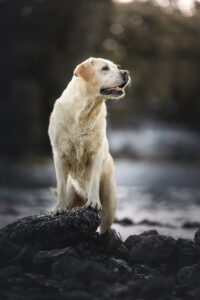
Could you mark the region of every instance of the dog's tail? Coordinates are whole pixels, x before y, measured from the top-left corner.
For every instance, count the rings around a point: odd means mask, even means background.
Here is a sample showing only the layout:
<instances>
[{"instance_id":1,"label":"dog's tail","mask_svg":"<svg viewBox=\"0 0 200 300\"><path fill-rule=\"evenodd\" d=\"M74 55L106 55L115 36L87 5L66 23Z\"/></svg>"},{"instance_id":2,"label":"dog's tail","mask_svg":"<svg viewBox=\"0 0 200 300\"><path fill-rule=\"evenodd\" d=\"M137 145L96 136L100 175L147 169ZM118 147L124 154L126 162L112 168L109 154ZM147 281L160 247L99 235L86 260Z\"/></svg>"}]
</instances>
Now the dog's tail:
<instances>
[{"instance_id":1,"label":"dog's tail","mask_svg":"<svg viewBox=\"0 0 200 300\"><path fill-rule=\"evenodd\" d=\"M50 188L50 190L56 197L57 195L57 188Z\"/></svg>"}]
</instances>

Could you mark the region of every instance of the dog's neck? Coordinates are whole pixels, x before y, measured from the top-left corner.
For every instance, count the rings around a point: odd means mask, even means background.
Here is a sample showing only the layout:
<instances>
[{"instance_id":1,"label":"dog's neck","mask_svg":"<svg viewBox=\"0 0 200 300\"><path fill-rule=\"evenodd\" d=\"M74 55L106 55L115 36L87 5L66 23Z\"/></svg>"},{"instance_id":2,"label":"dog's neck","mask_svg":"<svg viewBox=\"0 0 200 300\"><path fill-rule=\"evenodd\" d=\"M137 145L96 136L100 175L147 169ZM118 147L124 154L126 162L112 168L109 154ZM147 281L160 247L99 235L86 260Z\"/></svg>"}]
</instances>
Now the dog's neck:
<instances>
[{"instance_id":1,"label":"dog's neck","mask_svg":"<svg viewBox=\"0 0 200 300\"><path fill-rule=\"evenodd\" d=\"M105 104L103 99L101 98L103 97L100 97L95 99L89 98L87 102L87 103L84 108L80 113L79 117L79 121L81 124L88 123L93 123L98 120L99 117L104 115L103 114Z\"/></svg>"},{"instance_id":2,"label":"dog's neck","mask_svg":"<svg viewBox=\"0 0 200 300\"><path fill-rule=\"evenodd\" d=\"M82 126L86 126L94 124L100 118L105 118L106 112L105 100L102 96L98 94L96 95L90 96L91 94L87 87L82 85L81 90L77 80L73 78L61 96L59 101L64 107L63 113L66 110L71 113L73 118L75 122Z\"/></svg>"}]
</instances>

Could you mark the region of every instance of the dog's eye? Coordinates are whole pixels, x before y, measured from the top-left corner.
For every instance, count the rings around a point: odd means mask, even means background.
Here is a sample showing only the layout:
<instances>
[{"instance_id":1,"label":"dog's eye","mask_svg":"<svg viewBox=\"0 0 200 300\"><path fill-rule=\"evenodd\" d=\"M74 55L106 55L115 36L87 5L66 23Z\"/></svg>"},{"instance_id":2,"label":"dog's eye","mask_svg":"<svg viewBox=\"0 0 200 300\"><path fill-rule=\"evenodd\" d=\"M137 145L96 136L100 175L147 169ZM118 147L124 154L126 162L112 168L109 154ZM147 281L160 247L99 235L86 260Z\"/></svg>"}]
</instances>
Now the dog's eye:
<instances>
[{"instance_id":1,"label":"dog's eye","mask_svg":"<svg viewBox=\"0 0 200 300\"><path fill-rule=\"evenodd\" d=\"M109 67L107 66L103 66L102 69L104 71L108 71L109 69Z\"/></svg>"}]
</instances>

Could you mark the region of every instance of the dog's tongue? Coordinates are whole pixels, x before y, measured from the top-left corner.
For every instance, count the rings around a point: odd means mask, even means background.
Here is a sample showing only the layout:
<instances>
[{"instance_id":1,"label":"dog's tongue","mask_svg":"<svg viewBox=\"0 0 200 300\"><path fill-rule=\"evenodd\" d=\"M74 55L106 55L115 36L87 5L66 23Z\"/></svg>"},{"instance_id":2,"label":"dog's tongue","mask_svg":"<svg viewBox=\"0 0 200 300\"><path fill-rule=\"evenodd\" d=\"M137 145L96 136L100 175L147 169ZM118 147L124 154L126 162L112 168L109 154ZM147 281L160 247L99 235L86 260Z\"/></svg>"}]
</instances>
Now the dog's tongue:
<instances>
[{"instance_id":1,"label":"dog's tongue","mask_svg":"<svg viewBox=\"0 0 200 300\"><path fill-rule=\"evenodd\" d=\"M119 87L114 87L112 88L106 88L106 90L116 90L121 91L123 89Z\"/></svg>"}]
</instances>

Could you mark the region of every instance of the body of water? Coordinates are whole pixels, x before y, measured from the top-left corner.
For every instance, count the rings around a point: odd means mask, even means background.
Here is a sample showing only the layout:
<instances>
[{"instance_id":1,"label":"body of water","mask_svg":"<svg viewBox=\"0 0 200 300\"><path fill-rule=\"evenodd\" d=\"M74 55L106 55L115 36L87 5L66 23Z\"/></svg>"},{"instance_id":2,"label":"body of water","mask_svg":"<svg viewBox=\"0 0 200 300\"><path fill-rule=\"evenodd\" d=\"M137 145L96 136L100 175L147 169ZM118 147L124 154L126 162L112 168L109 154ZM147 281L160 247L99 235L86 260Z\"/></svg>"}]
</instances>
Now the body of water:
<instances>
[{"instance_id":1,"label":"body of water","mask_svg":"<svg viewBox=\"0 0 200 300\"><path fill-rule=\"evenodd\" d=\"M197 133L186 130L175 128L174 130L160 126L147 127L143 127L136 130L127 130L125 131L117 130L109 132L109 137L111 150L115 157L115 162L118 202L116 217L119 221L126 217L134 223L128 226L123 226L118 223L114 223L113 227L118 230L124 239L131 234L138 234L145 230L156 228L160 233L169 234L175 237L182 237L193 238L196 227L192 226L192 223L200 223L200 164L198 159L200 142L200 138ZM21 217L51 211L55 205L56 200L49 187L56 187L55 173L52 159L47 159L41 163L22 163L0 162L0 172L1 176L0 187L0 226L2 227L11 222ZM127 158L122 158L125 153Z\"/></svg>"}]
</instances>

